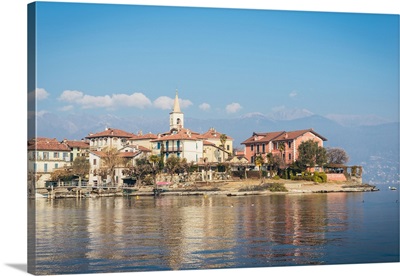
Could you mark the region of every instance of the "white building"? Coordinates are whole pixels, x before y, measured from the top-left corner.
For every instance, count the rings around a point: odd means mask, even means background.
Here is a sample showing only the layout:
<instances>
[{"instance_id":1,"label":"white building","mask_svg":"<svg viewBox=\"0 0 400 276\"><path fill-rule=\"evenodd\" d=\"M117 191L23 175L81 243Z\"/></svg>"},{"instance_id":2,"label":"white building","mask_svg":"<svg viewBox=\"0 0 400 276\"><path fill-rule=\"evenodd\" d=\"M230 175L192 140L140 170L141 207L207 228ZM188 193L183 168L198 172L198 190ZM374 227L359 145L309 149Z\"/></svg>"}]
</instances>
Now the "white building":
<instances>
[{"instance_id":1,"label":"white building","mask_svg":"<svg viewBox=\"0 0 400 276\"><path fill-rule=\"evenodd\" d=\"M124 169L130 164L135 166L135 160L150 153L150 150L144 147L138 145L134 146L130 145L119 149L119 156L124 160L114 170L114 181L115 186L120 187L124 184L123 181L126 176L124 174ZM89 151L89 160L90 166L89 179L88 186L98 187L104 185L109 187L112 182L110 174L103 178L100 174L100 170L104 168L103 160L106 155L106 151Z\"/></svg>"},{"instance_id":2,"label":"white building","mask_svg":"<svg viewBox=\"0 0 400 276\"><path fill-rule=\"evenodd\" d=\"M203 156L203 139L198 138L199 134L193 133L188 129L181 129L178 131L172 130L172 133L161 136L158 139L152 140L152 150L153 154L159 155L164 154L165 159L172 155L174 155L180 158L186 158L187 162L192 162L198 163Z\"/></svg>"},{"instance_id":3,"label":"white building","mask_svg":"<svg viewBox=\"0 0 400 276\"><path fill-rule=\"evenodd\" d=\"M57 141L56 139L39 137L38 138L34 138L28 141L28 172L30 175L30 177L35 177L36 188L40 188L45 187L45 181L50 180L50 174L56 169L65 167L70 165L70 155L71 149L66 145Z\"/></svg>"},{"instance_id":4,"label":"white building","mask_svg":"<svg viewBox=\"0 0 400 276\"><path fill-rule=\"evenodd\" d=\"M99 151L104 148L111 147L119 149L129 144L129 139L133 138L137 135L122 130L110 128L106 128L104 131L94 134L90 133L86 138L89 142L90 150L97 150Z\"/></svg>"}]
</instances>

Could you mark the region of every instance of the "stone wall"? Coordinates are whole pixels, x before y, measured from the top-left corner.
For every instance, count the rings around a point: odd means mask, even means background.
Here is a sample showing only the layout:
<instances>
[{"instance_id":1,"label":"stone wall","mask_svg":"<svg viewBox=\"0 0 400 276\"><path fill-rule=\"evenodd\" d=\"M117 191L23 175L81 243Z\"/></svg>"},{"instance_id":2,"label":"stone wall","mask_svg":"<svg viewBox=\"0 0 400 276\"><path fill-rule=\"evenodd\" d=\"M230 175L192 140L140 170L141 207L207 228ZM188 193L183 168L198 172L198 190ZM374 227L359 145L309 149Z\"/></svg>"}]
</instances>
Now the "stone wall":
<instances>
[{"instance_id":1,"label":"stone wall","mask_svg":"<svg viewBox=\"0 0 400 276\"><path fill-rule=\"evenodd\" d=\"M344 175L346 174L340 173L328 173L326 174L327 176L327 181L333 181L342 182L346 182L347 180L346 176Z\"/></svg>"}]
</instances>

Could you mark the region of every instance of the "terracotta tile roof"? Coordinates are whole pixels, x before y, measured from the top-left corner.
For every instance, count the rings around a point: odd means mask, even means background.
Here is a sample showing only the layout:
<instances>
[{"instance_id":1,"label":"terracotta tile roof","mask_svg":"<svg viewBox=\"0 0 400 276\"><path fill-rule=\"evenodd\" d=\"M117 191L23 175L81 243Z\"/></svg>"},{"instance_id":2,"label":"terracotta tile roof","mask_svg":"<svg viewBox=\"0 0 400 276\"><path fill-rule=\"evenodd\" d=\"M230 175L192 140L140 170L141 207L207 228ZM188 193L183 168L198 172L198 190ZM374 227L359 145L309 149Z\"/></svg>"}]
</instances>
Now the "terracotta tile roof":
<instances>
[{"instance_id":1,"label":"terracotta tile roof","mask_svg":"<svg viewBox=\"0 0 400 276\"><path fill-rule=\"evenodd\" d=\"M210 142L205 140L204 142L203 140L203 145L216 146L214 143Z\"/></svg>"},{"instance_id":2,"label":"terracotta tile roof","mask_svg":"<svg viewBox=\"0 0 400 276\"><path fill-rule=\"evenodd\" d=\"M283 131L279 131L275 132L263 133L258 133L254 132L252 136L240 144L245 144L257 142L267 142L271 141L283 133L285 132Z\"/></svg>"},{"instance_id":3,"label":"terracotta tile roof","mask_svg":"<svg viewBox=\"0 0 400 276\"><path fill-rule=\"evenodd\" d=\"M151 140L155 142L157 141L161 141L180 140L197 140L201 139L200 135L199 134L195 132L191 132L191 130L187 129L181 129L180 131L175 134L166 134L163 136L153 140Z\"/></svg>"},{"instance_id":4,"label":"terracotta tile roof","mask_svg":"<svg viewBox=\"0 0 400 276\"><path fill-rule=\"evenodd\" d=\"M155 139L158 137L156 134L148 133L146 134L141 134L133 136L135 137L130 138L130 140L140 140Z\"/></svg>"},{"instance_id":5,"label":"terracotta tile roof","mask_svg":"<svg viewBox=\"0 0 400 276\"><path fill-rule=\"evenodd\" d=\"M302 130L288 131L290 132L283 131L264 133L258 133L254 132L252 136L240 144L248 144L256 142L263 142L276 141L293 140L304 134L308 132L310 132L322 139L323 141L327 141L327 139L314 131L313 129L304 129L306 130Z\"/></svg>"},{"instance_id":6,"label":"terracotta tile roof","mask_svg":"<svg viewBox=\"0 0 400 276\"><path fill-rule=\"evenodd\" d=\"M89 147L89 143L83 141L69 140L65 140L61 143L63 143L70 147L71 148L75 148L88 149Z\"/></svg>"},{"instance_id":7,"label":"terracotta tile roof","mask_svg":"<svg viewBox=\"0 0 400 276\"><path fill-rule=\"evenodd\" d=\"M327 139L314 131L313 129L307 129L303 130L297 130L283 133L273 140L280 141L287 140L291 140L295 139L304 134L308 132L310 132L322 139L323 141L327 141Z\"/></svg>"},{"instance_id":8,"label":"terracotta tile roof","mask_svg":"<svg viewBox=\"0 0 400 276\"><path fill-rule=\"evenodd\" d=\"M31 139L28 142L28 150L39 150L44 151L42 150L49 151L70 151L70 148L66 145L59 142L54 138L50 138L39 137Z\"/></svg>"},{"instance_id":9,"label":"terracotta tile roof","mask_svg":"<svg viewBox=\"0 0 400 276\"><path fill-rule=\"evenodd\" d=\"M220 138L222 134L223 133L217 132L214 128L210 128L209 130L201 135L203 138L204 139L220 139ZM227 140L233 140L233 138L227 135Z\"/></svg>"},{"instance_id":10,"label":"terracotta tile roof","mask_svg":"<svg viewBox=\"0 0 400 276\"><path fill-rule=\"evenodd\" d=\"M119 154L118 155L123 158L131 158L136 156L140 154L142 152L138 151L136 152L119 152ZM106 157L106 153L103 151L90 151L90 153L91 153L101 158L102 158Z\"/></svg>"},{"instance_id":11,"label":"terracotta tile roof","mask_svg":"<svg viewBox=\"0 0 400 276\"><path fill-rule=\"evenodd\" d=\"M120 157L127 158L132 158L140 154L142 152L138 151L136 152L120 152Z\"/></svg>"},{"instance_id":12,"label":"terracotta tile roof","mask_svg":"<svg viewBox=\"0 0 400 276\"><path fill-rule=\"evenodd\" d=\"M151 152L151 150L145 147L141 146L139 146L139 150L143 152Z\"/></svg>"},{"instance_id":13,"label":"terracotta tile roof","mask_svg":"<svg viewBox=\"0 0 400 276\"><path fill-rule=\"evenodd\" d=\"M113 137L130 138L134 138L136 135L132 133L127 132L122 130L116 129L108 128L104 131L92 134L90 134L86 137L84 138L89 138L108 137Z\"/></svg>"}]
</instances>

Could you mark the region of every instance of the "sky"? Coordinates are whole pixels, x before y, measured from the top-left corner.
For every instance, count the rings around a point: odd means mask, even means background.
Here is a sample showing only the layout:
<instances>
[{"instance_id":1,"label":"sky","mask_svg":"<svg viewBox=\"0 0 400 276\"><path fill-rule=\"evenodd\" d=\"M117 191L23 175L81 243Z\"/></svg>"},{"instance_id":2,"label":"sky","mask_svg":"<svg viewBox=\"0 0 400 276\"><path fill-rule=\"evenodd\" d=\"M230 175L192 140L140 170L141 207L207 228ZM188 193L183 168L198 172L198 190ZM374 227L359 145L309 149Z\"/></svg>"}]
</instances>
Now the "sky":
<instances>
[{"instance_id":1,"label":"sky","mask_svg":"<svg viewBox=\"0 0 400 276\"><path fill-rule=\"evenodd\" d=\"M51 3L38 2L37 7L37 114L55 113L61 116L71 114L113 114L119 116L142 116L157 117L164 116L170 111L176 90L181 98L181 107L186 116L196 118L235 118L251 113L271 114L277 111L298 109L324 116L347 115L367 116L372 114L390 121L398 121L399 27L399 15L259 10L224 8L198 8L97 4Z\"/></svg>"}]
</instances>

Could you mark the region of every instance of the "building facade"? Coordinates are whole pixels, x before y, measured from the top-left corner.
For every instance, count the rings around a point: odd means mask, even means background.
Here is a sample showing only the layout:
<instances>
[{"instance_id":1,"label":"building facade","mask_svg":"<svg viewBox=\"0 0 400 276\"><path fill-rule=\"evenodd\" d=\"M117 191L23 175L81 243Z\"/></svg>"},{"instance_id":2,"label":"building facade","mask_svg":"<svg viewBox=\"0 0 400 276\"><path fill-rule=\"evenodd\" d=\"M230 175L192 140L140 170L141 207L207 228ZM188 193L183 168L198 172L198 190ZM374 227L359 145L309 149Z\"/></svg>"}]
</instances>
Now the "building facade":
<instances>
[{"instance_id":1,"label":"building facade","mask_svg":"<svg viewBox=\"0 0 400 276\"><path fill-rule=\"evenodd\" d=\"M69 140L65 139L61 142L66 145L70 148L70 160L68 161L72 162L78 157L83 157L88 158L89 156L89 143L84 141L84 140L79 141L73 140Z\"/></svg>"},{"instance_id":2,"label":"building facade","mask_svg":"<svg viewBox=\"0 0 400 276\"><path fill-rule=\"evenodd\" d=\"M137 135L122 130L110 128L106 128L103 132L95 133L94 134L90 133L86 138L89 143L89 147L91 151L95 150L100 151L105 148L109 147L111 148L115 148L119 149L129 144L130 139L135 137Z\"/></svg>"},{"instance_id":3,"label":"building facade","mask_svg":"<svg viewBox=\"0 0 400 276\"><path fill-rule=\"evenodd\" d=\"M253 135L240 144L245 145L244 154L247 160L254 164L256 156L261 155L264 159L270 153L281 156L286 165L290 165L298 159L298 148L301 143L310 140L317 142L319 147L323 147L323 142L328 140L326 138L316 132L312 129L305 129L307 130L283 131L263 133L258 133L254 132Z\"/></svg>"},{"instance_id":4,"label":"building facade","mask_svg":"<svg viewBox=\"0 0 400 276\"><path fill-rule=\"evenodd\" d=\"M70 154L71 150L68 146L60 142L55 139L39 137L28 140L28 172L31 178L35 177L36 188L40 188L45 187L45 182L50 179L51 173L55 171L56 169L63 168L70 165Z\"/></svg>"}]
</instances>

